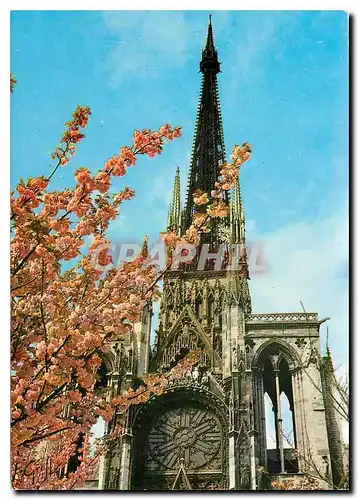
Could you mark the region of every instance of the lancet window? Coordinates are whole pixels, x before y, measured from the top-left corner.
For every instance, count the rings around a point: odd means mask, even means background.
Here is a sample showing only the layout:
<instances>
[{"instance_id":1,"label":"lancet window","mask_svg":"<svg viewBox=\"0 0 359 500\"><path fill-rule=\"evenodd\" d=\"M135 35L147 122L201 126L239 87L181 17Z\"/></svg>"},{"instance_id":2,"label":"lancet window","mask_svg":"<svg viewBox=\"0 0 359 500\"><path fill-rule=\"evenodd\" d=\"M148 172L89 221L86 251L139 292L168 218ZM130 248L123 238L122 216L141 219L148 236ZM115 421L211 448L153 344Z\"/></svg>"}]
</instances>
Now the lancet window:
<instances>
[{"instance_id":1,"label":"lancet window","mask_svg":"<svg viewBox=\"0 0 359 500\"><path fill-rule=\"evenodd\" d=\"M294 452L296 448L295 417L295 409L292 382L292 375L293 361L288 352L279 345L274 343L267 347L262 353L259 359L256 385L258 398L257 415L258 426L260 430L262 451L261 455L263 465L267 466L268 472L273 473L298 472L298 462Z\"/></svg>"}]
</instances>

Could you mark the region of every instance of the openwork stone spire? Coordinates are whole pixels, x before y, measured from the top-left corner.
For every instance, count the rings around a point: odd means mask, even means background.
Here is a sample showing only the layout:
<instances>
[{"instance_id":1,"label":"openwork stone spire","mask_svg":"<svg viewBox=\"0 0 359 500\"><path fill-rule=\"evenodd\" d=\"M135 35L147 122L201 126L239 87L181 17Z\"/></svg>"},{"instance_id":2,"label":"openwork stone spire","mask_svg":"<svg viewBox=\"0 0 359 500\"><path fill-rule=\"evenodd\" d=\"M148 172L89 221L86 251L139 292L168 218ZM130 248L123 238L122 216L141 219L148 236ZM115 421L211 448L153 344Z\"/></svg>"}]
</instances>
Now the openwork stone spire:
<instances>
[{"instance_id":1,"label":"openwork stone spire","mask_svg":"<svg viewBox=\"0 0 359 500\"><path fill-rule=\"evenodd\" d=\"M176 230L179 234L181 227L181 218L180 195L180 171L178 166L177 168L173 188L172 200L169 206L168 221L167 225L169 230Z\"/></svg>"},{"instance_id":2,"label":"openwork stone spire","mask_svg":"<svg viewBox=\"0 0 359 500\"><path fill-rule=\"evenodd\" d=\"M197 188L210 195L220 174L221 165L225 160L225 151L222 122L218 91L217 75L220 71L220 65L214 43L212 24L210 19L205 47L202 52L202 58L200 64L200 71L203 75L196 121L187 189L187 196L183 219L183 232L190 226L194 210L193 193ZM210 243L212 247L216 247L220 241L219 230L219 225L217 221L212 221L213 227L212 232L202 235L202 242ZM229 218L223 223L229 227ZM228 195L225 200L228 201Z\"/></svg>"}]
</instances>

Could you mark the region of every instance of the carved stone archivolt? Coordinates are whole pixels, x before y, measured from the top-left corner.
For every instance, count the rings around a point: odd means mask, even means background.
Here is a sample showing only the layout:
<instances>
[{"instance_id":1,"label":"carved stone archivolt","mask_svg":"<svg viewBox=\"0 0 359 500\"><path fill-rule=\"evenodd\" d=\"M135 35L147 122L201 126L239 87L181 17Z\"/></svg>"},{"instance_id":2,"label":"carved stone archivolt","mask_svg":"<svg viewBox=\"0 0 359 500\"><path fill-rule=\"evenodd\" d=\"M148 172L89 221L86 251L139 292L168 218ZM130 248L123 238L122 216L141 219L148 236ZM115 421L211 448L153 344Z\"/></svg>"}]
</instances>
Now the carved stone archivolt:
<instances>
[{"instance_id":1,"label":"carved stone archivolt","mask_svg":"<svg viewBox=\"0 0 359 500\"><path fill-rule=\"evenodd\" d=\"M218 404L218 397L223 405L225 402L226 392L221 379L217 379L212 372L202 368L200 369L196 367L191 371L190 371L180 379L169 379L166 393L172 393L179 389L188 391L195 395L196 391L200 393L209 400L213 399L214 404Z\"/></svg>"},{"instance_id":2,"label":"carved stone archivolt","mask_svg":"<svg viewBox=\"0 0 359 500\"><path fill-rule=\"evenodd\" d=\"M284 357L287 361L290 369L294 369L296 367L300 365L300 359L298 353L298 348L293 346L287 341L285 341L278 337L273 337L273 338L262 341L259 345L254 347L252 352L253 356L252 361L252 367L261 367L261 359L266 352L272 356L272 361L276 364L275 360L275 356L279 356L281 358L279 360ZM245 341L248 343L249 339Z\"/></svg>"}]
</instances>

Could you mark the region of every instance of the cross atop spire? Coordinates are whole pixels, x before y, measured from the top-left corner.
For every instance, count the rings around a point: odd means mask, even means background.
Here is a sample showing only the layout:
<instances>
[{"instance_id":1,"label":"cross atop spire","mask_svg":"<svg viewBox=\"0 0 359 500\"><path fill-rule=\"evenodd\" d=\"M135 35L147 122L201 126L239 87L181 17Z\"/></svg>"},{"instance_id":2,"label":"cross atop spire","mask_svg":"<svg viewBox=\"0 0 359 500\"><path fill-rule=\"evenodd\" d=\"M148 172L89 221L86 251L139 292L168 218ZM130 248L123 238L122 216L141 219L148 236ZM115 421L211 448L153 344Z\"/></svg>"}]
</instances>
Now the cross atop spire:
<instances>
[{"instance_id":1,"label":"cross atop spire","mask_svg":"<svg viewBox=\"0 0 359 500\"><path fill-rule=\"evenodd\" d=\"M205 47L205 50L213 52L215 50L214 47L213 32L211 20L211 15L209 15L209 21L208 30L207 39Z\"/></svg>"},{"instance_id":2,"label":"cross atop spire","mask_svg":"<svg viewBox=\"0 0 359 500\"><path fill-rule=\"evenodd\" d=\"M218 55L214 45L213 28L212 29L211 15L209 15L209 21L208 30L205 48L202 52L202 59L200 63L200 70L203 74L207 70L215 70L215 74L216 73L220 72L220 64L218 60Z\"/></svg>"}]
</instances>

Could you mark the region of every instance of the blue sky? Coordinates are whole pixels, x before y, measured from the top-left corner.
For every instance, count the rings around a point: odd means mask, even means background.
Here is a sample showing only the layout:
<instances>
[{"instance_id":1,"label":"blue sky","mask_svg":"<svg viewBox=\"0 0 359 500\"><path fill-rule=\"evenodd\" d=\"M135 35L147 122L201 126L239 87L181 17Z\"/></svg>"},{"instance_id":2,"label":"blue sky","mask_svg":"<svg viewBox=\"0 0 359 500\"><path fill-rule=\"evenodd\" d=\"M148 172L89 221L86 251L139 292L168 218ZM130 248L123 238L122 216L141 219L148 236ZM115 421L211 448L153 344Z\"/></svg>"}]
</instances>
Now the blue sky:
<instances>
[{"instance_id":1,"label":"blue sky","mask_svg":"<svg viewBox=\"0 0 359 500\"><path fill-rule=\"evenodd\" d=\"M336 364L347 370L348 342L348 25L346 13L318 11L213 11L214 34L223 72L218 76L227 154L235 143L250 142L253 148L253 157L242 171L242 189L248 226L248 240L262 246L267 263L266 272L253 274L250 283L254 312L301 311L300 300L308 311L318 311L321 317L330 316L329 331ZM73 162L59 173L54 182L54 187L63 188L69 184L76 167L86 166L95 171L123 145L130 143L133 128L155 128L166 122L183 127L183 137L166 147L162 156L152 160L141 159L125 179L116 180L115 189L120 188L126 183L136 190L136 198L124 206L119 219L111 227L111 239L139 242L146 233L153 242L166 225L167 209L176 167L180 166L183 187L187 175L200 84L199 61L206 34L209 11L146 12L56 11L19 11L11 13L11 71L16 74L19 82L11 99L11 182L49 172L51 163L49 158L76 104L90 105L93 113L83 142Z\"/></svg>"}]
</instances>

